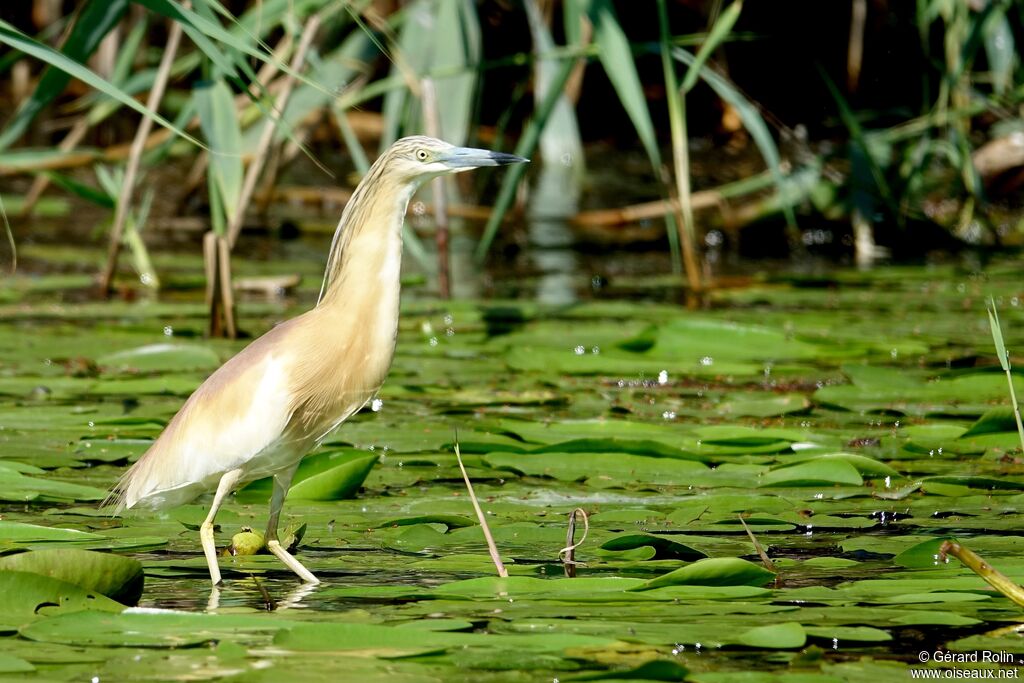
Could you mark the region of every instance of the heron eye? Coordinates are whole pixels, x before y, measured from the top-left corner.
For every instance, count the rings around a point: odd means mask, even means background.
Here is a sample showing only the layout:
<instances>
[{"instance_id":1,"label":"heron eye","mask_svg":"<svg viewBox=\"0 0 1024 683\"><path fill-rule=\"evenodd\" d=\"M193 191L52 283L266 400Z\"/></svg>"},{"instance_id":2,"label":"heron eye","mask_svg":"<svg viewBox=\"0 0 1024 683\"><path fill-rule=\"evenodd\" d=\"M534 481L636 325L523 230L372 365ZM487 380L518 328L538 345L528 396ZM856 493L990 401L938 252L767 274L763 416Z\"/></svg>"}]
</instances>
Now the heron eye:
<instances>
[{"instance_id":1,"label":"heron eye","mask_svg":"<svg viewBox=\"0 0 1024 683\"><path fill-rule=\"evenodd\" d=\"M416 151L416 156L420 161L424 161L427 159L428 155L426 151L422 149L420 149Z\"/></svg>"}]
</instances>

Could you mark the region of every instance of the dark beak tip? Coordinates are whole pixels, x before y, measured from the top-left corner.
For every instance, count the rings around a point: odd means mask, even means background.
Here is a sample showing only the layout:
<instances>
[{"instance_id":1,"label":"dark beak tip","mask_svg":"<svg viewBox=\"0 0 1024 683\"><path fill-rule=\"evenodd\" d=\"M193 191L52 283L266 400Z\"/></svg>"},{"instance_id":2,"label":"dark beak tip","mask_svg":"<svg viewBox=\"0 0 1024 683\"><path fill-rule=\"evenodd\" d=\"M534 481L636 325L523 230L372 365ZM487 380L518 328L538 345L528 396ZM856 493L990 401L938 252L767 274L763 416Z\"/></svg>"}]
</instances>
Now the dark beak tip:
<instances>
[{"instance_id":1,"label":"dark beak tip","mask_svg":"<svg viewBox=\"0 0 1024 683\"><path fill-rule=\"evenodd\" d=\"M529 163L530 160L516 155L500 152L493 152L490 154L492 161L498 165L505 165L519 163Z\"/></svg>"}]
</instances>

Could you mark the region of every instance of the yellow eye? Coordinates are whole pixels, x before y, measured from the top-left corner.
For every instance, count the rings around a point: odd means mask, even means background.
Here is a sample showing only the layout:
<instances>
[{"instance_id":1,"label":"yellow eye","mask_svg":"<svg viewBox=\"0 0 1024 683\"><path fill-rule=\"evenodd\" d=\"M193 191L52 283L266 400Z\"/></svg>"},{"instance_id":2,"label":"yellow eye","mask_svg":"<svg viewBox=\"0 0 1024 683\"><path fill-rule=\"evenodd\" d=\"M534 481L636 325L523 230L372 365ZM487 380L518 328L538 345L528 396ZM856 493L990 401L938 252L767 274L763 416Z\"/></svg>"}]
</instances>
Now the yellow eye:
<instances>
[{"instance_id":1,"label":"yellow eye","mask_svg":"<svg viewBox=\"0 0 1024 683\"><path fill-rule=\"evenodd\" d=\"M416 150L416 158L421 161L425 161L428 156L427 152L423 149Z\"/></svg>"}]
</instances>

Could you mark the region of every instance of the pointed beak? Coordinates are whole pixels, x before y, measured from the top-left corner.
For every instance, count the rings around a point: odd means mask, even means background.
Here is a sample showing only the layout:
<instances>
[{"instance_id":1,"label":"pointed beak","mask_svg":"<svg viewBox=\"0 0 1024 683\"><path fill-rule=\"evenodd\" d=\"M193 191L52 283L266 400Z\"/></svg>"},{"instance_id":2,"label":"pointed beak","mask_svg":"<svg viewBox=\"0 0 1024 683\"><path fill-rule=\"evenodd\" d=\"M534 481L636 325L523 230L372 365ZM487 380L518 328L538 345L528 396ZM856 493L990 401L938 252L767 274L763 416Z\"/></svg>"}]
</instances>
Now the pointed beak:
<instances>
[{"instance_id":1,"label":"pointed beak","mask_svg":"<svg viewBox=\"0 0 1024 683\"><path fill-rule=\"evenodd\" d=\"M439 156L438 160L450 168L462 170L486 166L500 166L518 163L526 163L530 160L512 154L472 148L456 147Z\"/></svg>"}]
</instances>

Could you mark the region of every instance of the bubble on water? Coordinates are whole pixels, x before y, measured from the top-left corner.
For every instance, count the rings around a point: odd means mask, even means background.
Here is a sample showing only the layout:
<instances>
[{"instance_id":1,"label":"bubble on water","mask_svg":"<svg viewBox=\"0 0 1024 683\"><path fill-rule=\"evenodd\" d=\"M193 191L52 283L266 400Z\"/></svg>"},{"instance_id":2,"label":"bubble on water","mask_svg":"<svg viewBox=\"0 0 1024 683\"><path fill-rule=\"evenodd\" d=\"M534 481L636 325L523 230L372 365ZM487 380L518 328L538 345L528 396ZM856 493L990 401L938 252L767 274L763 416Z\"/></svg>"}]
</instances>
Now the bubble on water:
<instances>
[{"instance_id":1,"label":"bubble on water","mask_svg":"<svg viewBox=\"0 0 1024 683\"><path fill-rule=\"evenodd\" d=\"M591 349L591 354L596 355L600 354L600 347L598 346L593 346Z\"/></svg>"}]
</instances>

